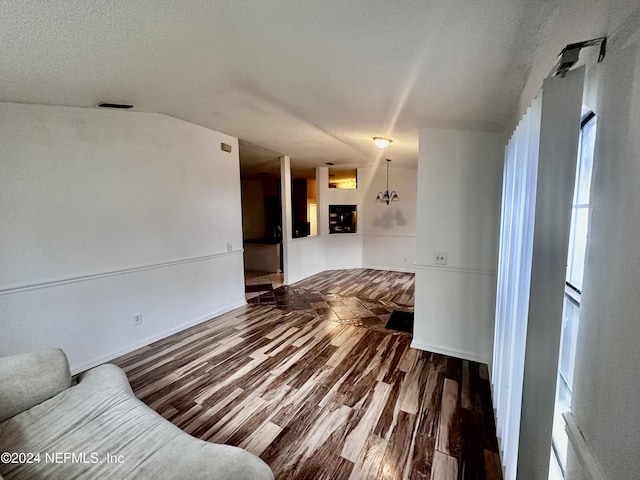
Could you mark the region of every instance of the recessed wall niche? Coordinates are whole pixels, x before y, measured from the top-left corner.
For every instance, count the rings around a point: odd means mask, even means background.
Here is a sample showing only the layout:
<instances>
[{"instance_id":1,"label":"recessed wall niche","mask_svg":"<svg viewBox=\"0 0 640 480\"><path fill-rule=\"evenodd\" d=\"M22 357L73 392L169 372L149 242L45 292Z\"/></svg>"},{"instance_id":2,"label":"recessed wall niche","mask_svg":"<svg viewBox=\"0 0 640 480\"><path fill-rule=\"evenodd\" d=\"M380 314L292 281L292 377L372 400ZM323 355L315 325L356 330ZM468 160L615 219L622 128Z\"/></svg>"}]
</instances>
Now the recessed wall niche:
<instances>
[{"instance_id":1,"label":"recessed wall niche","mask_svg":"<svg viewBox=\"0 0 640 480\"><path fill-rule=\"evenodd\" d=\"M351 189L357 189L357 169L339 169L329 168L328 173L329 179L328 188Z\"/></svg>"},{"instance_id":2,"label":"recessed wall niche","mask_svg":"<svg viewBox=\"0 0 640 480\"><path fill-rule=\"evenodd\" d=\"M352 233L357 233L357 205L329 205L329 234Z\"/></svg>"}]
</instances>

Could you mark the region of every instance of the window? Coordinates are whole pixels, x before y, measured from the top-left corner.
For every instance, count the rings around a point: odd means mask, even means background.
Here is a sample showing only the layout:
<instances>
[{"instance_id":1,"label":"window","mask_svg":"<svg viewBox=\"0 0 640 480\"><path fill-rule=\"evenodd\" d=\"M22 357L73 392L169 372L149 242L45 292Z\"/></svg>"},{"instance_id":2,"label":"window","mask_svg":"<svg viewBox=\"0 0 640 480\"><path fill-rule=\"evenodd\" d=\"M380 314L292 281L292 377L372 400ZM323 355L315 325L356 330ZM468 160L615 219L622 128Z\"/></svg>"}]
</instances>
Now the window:
<instances>
[{"instance_id":1,"label":"window","mask_svg":"<svg viewBox=\"0 0 640 480\"><path fill-rule=\"evenodd\" d=\"M597 121L594 114L590 113L583 121L580 135L571 222L567 267L561 342L560 348L552 444L553 450L552 461L556 461L563 475L565 470L568 440L564 428L563 413L570 410L580 307L583 284L584 267L588 229L590 189Z\"/></svg>"},{"instance_id":2,"label":"window","mask_svg":"<svg viewBox=\"0 0 640 480\"><path fill-rule=\"evenodd\" d=\"M596 126L597 122L594 114L590 113L585 119L581 130L577 168L572 213L567 273L567 283L579 292L582 290L588 220L591 177Z\"/></svg>"}]
</instances>

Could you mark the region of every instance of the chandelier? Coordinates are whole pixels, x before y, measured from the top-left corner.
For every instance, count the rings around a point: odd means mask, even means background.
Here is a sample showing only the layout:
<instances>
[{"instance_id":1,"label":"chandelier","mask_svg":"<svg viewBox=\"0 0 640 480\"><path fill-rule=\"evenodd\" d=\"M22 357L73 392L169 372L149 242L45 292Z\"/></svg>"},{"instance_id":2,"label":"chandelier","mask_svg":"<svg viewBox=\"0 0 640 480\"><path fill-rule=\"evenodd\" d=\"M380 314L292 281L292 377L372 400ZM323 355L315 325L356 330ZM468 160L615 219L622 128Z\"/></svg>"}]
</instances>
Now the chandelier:
<instances>
[{"instance_id":1,"label":"chandelier","mask_svg":"<svg viewBox=\"0 0 640 480\"><path fill-rule=\"evenodd\" d=\"M390 159L386 159L387 164L386 179L386 191L377 193L376 202L385 202L388 206L390 202L399 202L399 197L395 191L389 191L389 165L391 161Z\"/></svg>"}]
</instances>

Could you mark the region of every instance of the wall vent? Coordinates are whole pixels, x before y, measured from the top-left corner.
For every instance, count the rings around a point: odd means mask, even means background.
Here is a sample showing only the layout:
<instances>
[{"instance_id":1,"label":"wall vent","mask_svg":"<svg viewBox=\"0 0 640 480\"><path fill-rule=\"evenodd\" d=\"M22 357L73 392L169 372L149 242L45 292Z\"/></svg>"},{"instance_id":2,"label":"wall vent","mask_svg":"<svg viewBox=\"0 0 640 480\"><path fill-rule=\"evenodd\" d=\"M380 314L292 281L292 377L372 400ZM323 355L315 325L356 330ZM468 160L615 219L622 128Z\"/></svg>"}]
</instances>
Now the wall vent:
<instances>
[{"instance_id":1,"label":"wall vent","mask_svg":"<svg viewBox=\"0 0 640 480\"><path fill-rule=\"evenodd\" d=\"M102 103L98 104L98 107L103 108L126 109L130 109L133 108L133 105L125 104L105 103Z\"/></svg>"}]
</instances>

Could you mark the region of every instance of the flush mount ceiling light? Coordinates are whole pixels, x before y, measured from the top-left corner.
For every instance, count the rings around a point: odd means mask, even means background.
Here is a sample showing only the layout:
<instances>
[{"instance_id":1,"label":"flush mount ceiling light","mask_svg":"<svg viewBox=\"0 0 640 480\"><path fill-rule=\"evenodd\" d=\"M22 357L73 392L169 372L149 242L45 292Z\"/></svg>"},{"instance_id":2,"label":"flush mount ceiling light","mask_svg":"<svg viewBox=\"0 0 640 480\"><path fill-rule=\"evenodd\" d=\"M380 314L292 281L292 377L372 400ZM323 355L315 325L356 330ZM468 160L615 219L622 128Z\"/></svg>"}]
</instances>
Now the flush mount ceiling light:
<instances>
[{"instance_id":1,"label":"flush mount ceiling light","mask_svg":"<svg viewBox=\"0 0 640 480\"><path fill-rule=\"evenodd\" d=\"M376 202L384 203L388 206L390 202L399 202L399 197L395 191L389 191L389 167L391 160L386 158L387 165L386 180L386 191L377 193Z\"/></svg>"},{"instance_id":2,"label":"flush mount ceiling light","mask_svg":"<svg viewBox=\"0 0 640 480\"><path fill-rule=\"evenodd\" d=\"M383 149L389 146L393 141L393 140L388 138L382 137L373 137L373 140L375 144L378 148Z\"/></svg>"}]
</instances>

